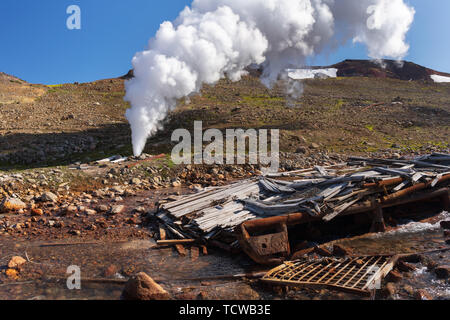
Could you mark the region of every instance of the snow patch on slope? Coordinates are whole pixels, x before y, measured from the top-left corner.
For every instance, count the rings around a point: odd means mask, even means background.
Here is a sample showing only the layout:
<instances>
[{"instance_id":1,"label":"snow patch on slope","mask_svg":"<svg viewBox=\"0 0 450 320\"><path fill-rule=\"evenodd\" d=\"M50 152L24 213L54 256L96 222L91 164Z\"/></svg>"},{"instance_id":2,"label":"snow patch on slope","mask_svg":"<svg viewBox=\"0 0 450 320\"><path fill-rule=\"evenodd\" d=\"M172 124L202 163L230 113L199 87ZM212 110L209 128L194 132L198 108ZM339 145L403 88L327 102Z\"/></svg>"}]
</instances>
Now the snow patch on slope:
<instances>
[{"instance_id":1,"label":"snow patch on slope","mask_svg":"<svg viewBox=\"0 0 450 320\"><path fill-rule=\"evenodd\" d=\"M319 75L325 75L328 77L332 78L336 78L337 76L338 69L334 68L330 68L326 69L287 69L288 77L295 80L308 79L313 79L319 77L321 76Z\"/></svg>"},{"instance_id":2,"label":"snow patch on slope","mask_svg":"<svg viewBox=\"0 0 450 320\"><path fill-rule=\"evenodd\" d=\"M435 74L430 76L433 81L437 83L449 83L450 81L450 77L443 76L437 75L436 76Z\"/></svg>"}]
</instances>

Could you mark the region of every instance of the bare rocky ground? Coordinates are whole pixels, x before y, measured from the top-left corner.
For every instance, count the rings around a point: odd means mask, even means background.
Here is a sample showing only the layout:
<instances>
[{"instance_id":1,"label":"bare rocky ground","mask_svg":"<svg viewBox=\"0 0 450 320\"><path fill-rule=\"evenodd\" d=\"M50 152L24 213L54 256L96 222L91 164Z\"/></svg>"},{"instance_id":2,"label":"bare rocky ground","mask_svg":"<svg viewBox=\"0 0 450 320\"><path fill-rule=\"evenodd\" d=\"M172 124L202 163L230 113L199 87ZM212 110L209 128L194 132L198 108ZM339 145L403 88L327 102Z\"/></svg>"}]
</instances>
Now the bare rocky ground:
<instances>
[{"instance_id":1,"label":"bare rocky ground","mask_svg":"<svg viewBox=\"0 0 450 320\"><path fill-rule=\"evenodd\" d=\"M0 230L0 241L15 243L26 241L92 241L111 242L136 239L153 239L159 231L151 216L159 201L209 186L223 185L237 179L260 175L261 167L248 165L198 166L175 166L168 156L173 145L169 140L172 129L183 128L192 129L194 120L203 120L205 128L279 128L281 144L281 171L343 162L350 155L363 155L377 157L398 157L436 151L449 152L450 85L418 81L411 82L392 79L366 78L344 78L304 81L304 97L295 101L286 100L282 84L270 91L261 85L255 75L249 75L237 84L224 80L214 87L206 87L200 96L192 97L189 103L180 100L179 108L170 114L162 131L148 141L144 156L115 164L99 164L94 161L113 155L131 156L130 131L123 114L129 105L123 101L124 79L110 79L82 84L68 84L52 86L32 85L14 77L0 74ZM11 274L8 268L1 268L0 282L25 280L35 277L33 271ZM8 210L9 202L16 207ZM166 156L154 158L162 153Z\"/></svg>"}]
</instances>

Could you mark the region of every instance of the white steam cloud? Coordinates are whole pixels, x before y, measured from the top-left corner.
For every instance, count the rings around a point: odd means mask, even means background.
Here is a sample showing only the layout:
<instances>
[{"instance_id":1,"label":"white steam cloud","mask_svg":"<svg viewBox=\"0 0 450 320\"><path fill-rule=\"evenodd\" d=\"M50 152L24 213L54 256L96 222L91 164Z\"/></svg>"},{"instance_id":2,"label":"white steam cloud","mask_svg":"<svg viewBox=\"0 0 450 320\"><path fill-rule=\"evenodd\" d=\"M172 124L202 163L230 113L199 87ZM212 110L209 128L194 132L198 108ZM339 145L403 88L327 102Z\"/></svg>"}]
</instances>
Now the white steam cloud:
<instances>
[{"instance_id":1,"label":"white steam cloud","mask_svg":"<svg viewBox=\"0 0 450 320\"><path fill-rule=\"evenodd\" d=\"M203 84L214 84L225 77L237 82L245 73L245 68L252 64L263 65L261 82L270 87L288 67L302 67L306 59L324 51L333 49L350 39L367 45L369 56L374 59L388 57L400 60L407 54L409 47L404 40L413 20L415 11L401 0L194 0L190 8L186 7L174 22L164 22L154 38L149 41L148 50L139 53L133 58L134 78L126 82L126 99L132 106L125 114L131 126L134 155L139 155L143 151L147 138L153 135L160 127L160 123L175 106L177 99L199 92Z\"/></svg>"}]
</instances>

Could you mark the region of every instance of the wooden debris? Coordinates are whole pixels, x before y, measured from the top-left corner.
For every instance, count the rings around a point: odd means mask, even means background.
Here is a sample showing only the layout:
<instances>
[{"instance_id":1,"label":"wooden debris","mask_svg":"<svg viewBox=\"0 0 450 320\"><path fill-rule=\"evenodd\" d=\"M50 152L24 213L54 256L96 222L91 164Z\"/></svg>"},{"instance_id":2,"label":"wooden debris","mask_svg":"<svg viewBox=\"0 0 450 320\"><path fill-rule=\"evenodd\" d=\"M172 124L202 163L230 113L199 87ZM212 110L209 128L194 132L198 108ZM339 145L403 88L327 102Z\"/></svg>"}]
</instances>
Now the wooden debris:
<instances>
[{"instance_id":1,"label":"wooden debris","mask_svg":"<svg viewBox=\"0 0 450 320\"><path fill-rule=\"evenodd\" d=\"M194 194L178 198L160 205L156 217L161 221L160 232L161 241L170 237L187 242L163 242L158 241L158 245L186 244L198 241L230 251L236 250L236 228L246 223L261 220L268 220L261 224L265 226L282 222L287 223L322 220L328 222L344 215L366 212L374 212L373 230L384 231L384 222L382 218L382 208L409 202L416 197L424 200L429 199L426 194L440 196L445 203L445 189L450 181L450 155L436 153L411 159L386 159L351 157L349 162L327 167L317 166L313 168L270 174L264 177L242 180L227 186L210 188Z\"/></svg>"},{"instance_id":2,"label":"wooden debris","mask_svg":"<svg viewBox=\"0 0 450 320\"><path fill-rule=\"evenodd\" d=\"M159 226L159 230L160 240L166 240L166 232L163 226L162 225L161 223Z\"/></svg>"},{"instance_id":3,"label":"wooden debris","mask_svg":"<svg viewBox=\"0 0 450 320\"><path fill-rule=\"evenodd\" d=\"M180 256L184 256L183 257L187 255L185 247L181 244L175 244L175 247Z\"/></svg>"},{"instance_id":4,"label":"wooden debris","mask_svg":"<svg viewBox=\"0 0 450 320\"><path fill-rule=\"evenodd\" d=\"M171 245L184 244L188 244L193 243L197 240L191 239L176 239L174 240L159 240L157 241L157 245L164 246Z\"/></svg>"},{"instance_id":5,"label":"wooden debris","mask_svg":"<svg viewBox=\"0 0 450 320\"><path fill-rule=\"evenodd\" d=\"M191 247L190 251L191 255L191 259L194 263L199 257L199 251L200 251L198 247Z\"/></svg>"}]
</instances>

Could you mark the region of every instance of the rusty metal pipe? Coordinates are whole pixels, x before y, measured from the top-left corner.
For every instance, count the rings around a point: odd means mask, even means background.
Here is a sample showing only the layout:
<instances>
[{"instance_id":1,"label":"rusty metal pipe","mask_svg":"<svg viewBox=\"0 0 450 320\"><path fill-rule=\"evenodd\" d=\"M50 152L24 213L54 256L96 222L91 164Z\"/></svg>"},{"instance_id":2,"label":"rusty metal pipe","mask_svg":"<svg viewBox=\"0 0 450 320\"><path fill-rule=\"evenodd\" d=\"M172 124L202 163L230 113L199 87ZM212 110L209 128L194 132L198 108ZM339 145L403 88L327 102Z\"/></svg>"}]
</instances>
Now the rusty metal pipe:
<instances>
[{"instance_id":1,"label":"rusty metal pipe","mask_svg":"<svg viewBox=\"0 0 450 320\"><path fill-rule=\"evenodd\" d=\"M431 180L430 182L426 182L417 184L405 189L399 191L390 195L386 196L381 199L381 202L385 202L399 198L405 196L414 192L422 190L431 186L432 182ZM437 184L439 184L448 180L450 180L450 174L444 176L438 180Z\"/></svg>"},{"instance_id":2,"label":"rusty metal pipe","mask_svg":"<svg viewBox=\"0 0 450 320\"><path fill-rule=\"evenodd\" d=\"M369 188L378 187L395 185L400 183L404 181L404 179L402 178L394 178L392 179L379 181L374 183L369 183L363 184L363 188Z\"/></svg>"},{"instance_id":3,"label":"rusty metal pipe","mask_svg":"<svg viewBox=\"0 0 450 320\"><path fill-rule=\"evenodd\" d=\"M403 178L394 178L392 179L380 181L373 183L369 183L363 184L363 188L369 188L387 186L385 187L395 185L402 183L405 179ZM438 183L444 182L450 178L450 174L443 176L439 181ZM431 185L431 182L428 183Z\"/></svg>"},{"instance_id":4,"label":"rusty metal pipe","mask_svg":"<svg viewBox=\"0 0 450 320\"><path fill-rule=\"evenodd\" d=\"M372 211L381 206L382 208L400 205L413 202L423 201L435 198L448 196L449 192L449 188L443 188L430 193L418 195L412 199L398 199L405 195L400 194L395 197L384 197L382 201L374 203L367 201L362 204L352 206L341 214L341 216L351 215L353 214ZM261 230L266 230L277 225L285 224L290 226L320 220L322 217L313 217L306 213L299 212L282 216L278 216L267 218L251 220L244 222L241 226L241 230L249 231L249 232ZM416 190L408 192L410 193L416 191Z\"/></svg>"},{"instance_id":5,"label":"rusty metal pipe","mask_svg":"<svg viewBox=\"0 0 450 320\"><path fill-rule=\"evenodd\" d=\"M245 230L250 232L259 230L263 230L268 229L277 225L283 225L281 224L290 225L294 225L313 221L321 219L318 217L313 217L307 213L298 212L300 213L295 213L286 215L260 219L250 220L243 223L242 226Z\"/></svg>"},{"instance_id":6,"label":"rusty metal pipe","mask_svg":"<svg viewBox=\"0 0 450 320\"><path fill-rule=\"evenodd\" d=\"M401 205L415 202L424 201L436 198L442 198L443 206L446 207L446 203L445 199L446 197L448 202L449 195L449 188L443 188L432 192L418 195L413 198L400 199L398 198L390 199L389 201L379 202L373 203L369 201L365 201L364 203L350 207L350 208L341 214L341 216L351 215L359 213L372 211L379 207L383 208Z\"/></svg>"}]
</instances>

